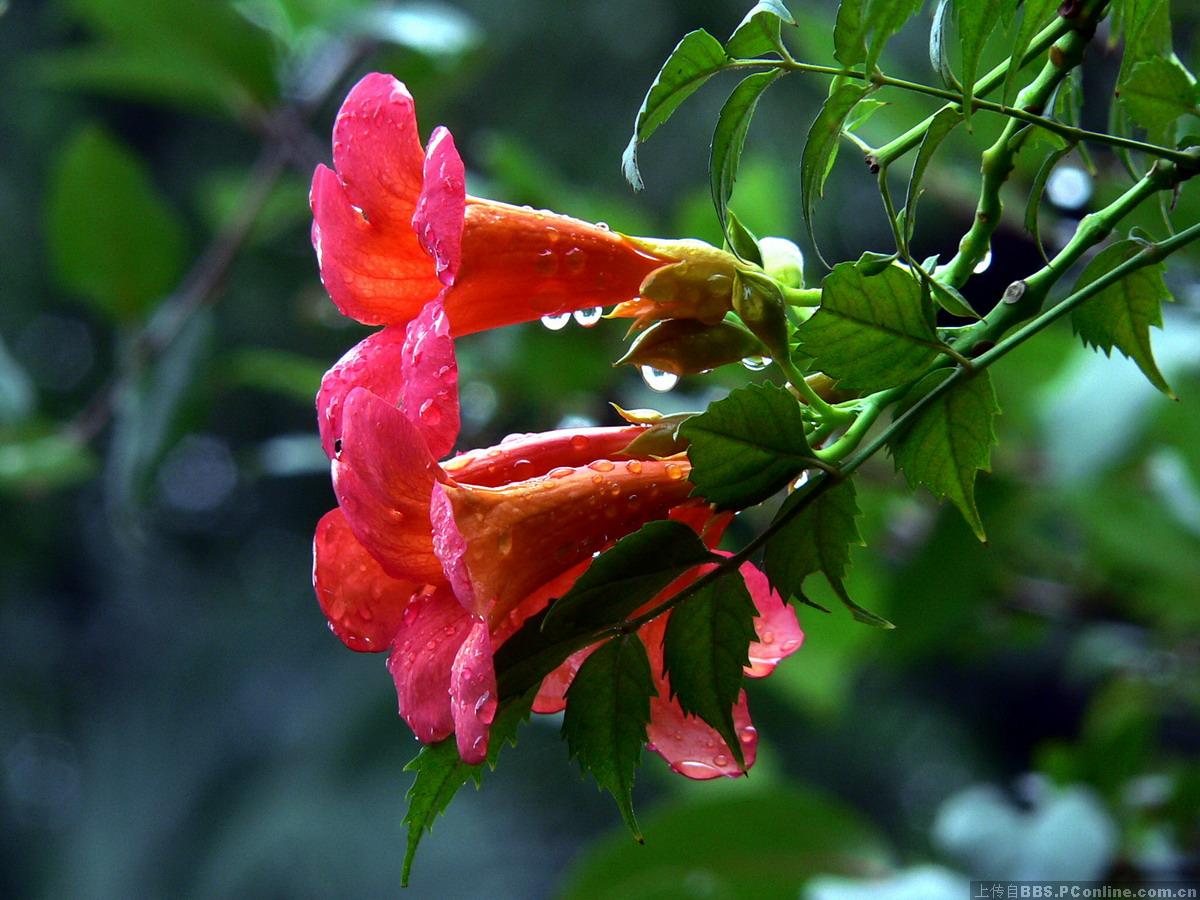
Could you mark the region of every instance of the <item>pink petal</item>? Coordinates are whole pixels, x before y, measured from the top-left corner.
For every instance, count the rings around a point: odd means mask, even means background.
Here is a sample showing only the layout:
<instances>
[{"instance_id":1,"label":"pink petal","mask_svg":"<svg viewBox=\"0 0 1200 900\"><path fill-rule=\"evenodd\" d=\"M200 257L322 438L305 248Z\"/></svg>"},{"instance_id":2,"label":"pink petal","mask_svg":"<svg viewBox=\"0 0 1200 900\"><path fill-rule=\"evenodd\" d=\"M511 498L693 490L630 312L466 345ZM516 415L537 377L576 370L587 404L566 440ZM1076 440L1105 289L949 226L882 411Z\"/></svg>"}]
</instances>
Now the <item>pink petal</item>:
<instances>
[{"instance_id":1,"label":"pink petal","mask_svg":"<svg viewBox=\"0 0 1200 900\"><path fill-rule=\"evenodd\" d=\"M507 438L497 446L465 452L444 462L444 469L459 483L483 486L499 486L544 475L555 468L584 466L596 460L624 459L620 452L645 430L643 426L630 425L618 427L589 428L517 435Z\"/></svg>"},{"instance_id":2,"label":"pink petal","mask_svg":"<svg viewBox=\"0 0 1200 900\"><path fill-rule=\"evenodd\" d=\"M341 452L332 464L334 489L352 532L389 575L428 584L442 581L442 568L434 552L429 515L432 487L442 473L425 445L424 439L402 411L365 389L355 387L343 402Z\"/></svg>"},{"instance_id":3,"label":"pink petal","mask_svg":"<svg viewBox=\"0 0 1200 900\"><path fill-rule=\"evenodd\" d=\"M445 577L463 608L477 615L485 615L486 609L478 609L477 599L466 562L467 544L455 521L453 506L442 485L438 484L433 487L430 503L430 519L434 552L439 560Z\"/></svg>"},{"instance_id":4,"label":"pink petal","mask_svg":"<svg viewBox=\"0 0 1200 900\"><path fill-rule=\"evenodd\" d=\"M387 665L396 686L400 714L421 741L429 743L444 739L454 730L455 724L451 701L452 673L456 659L476 620L468 615L446 587L429 588L415 596L405 612L393 642Z\"/></svg>"},{"instance_id":5,"label":"pink petal","mask_svg":"<svg viewBox=\"0 0 1200 900\"><path fill-rule=\"evenodd\" d=\"M322 517L317 527L314 542L313 584L322 610L328 619L331 630L351 649L366 652L385 651L397 630L410 600L420 586L408 581L390 578L353 535L340 509L334 509Z\"/></svg>"},{"instance_id":6,"label":"pink petal","mask_svg":"<svg viewBox=\"0 0 1200 900\"><path fill-rule=\"evenodd\" d=\"M802 644L804 637L792 605L784 602L778 593L772 590L765 575L750 563L745 563L739 569L758 611L754 624L759 638L749 646L749 666L745 668L745 674L750 677L760 678L769 675L780 661L795 652Z\"/></svg>"},{"instance_id":7,"label":"pink petal","mask_svg":"<svg viewBox=\"0 0 1200 900\"><path fill-rule=\"evenodd\" d=\"M336 442L341 436L342 405L347 394L356 387L363 387L387 402L394 405L400 401L403 386L402 367L405 331L396 327L388 327L369 336L349 350L323 377L317 396L318 421L324 450L330 458L334 458Z\"/></svg>"},{"instance_id":8,"label":"pink petal","mask_svg":"<svg viewBox=\"0 0 1200 900\"><path fill-rule=\"evenodd\" d=\"M362 78L349 92L337 115L333 131L333 159L349 201L364 211L371 223L394 223L408 230L423 184L424 153L420 141L413 98L404 84L388 74L370 73Z\"/></svg>"},{"instance_id":9,"label":"pink petal","mask_svg":"<svg viewBox=\"0 0 1200 900\"><path fill-rule=\"evenodd\" d=\"M417 315L424 303L437 295L441 288L434 265L412 230L411 221L423 183L424 155L420 145L411 97L403 85L388 75L372 74L359 81L347 97L335 123L333 146L336 172L319 165L314 173L309 200L314 214L312 237L323 282L336 306L345 314L367 324L403 324Z\"/></svg>"},{"instance_id":10,"label":"pink petal","mask_svg":"<svg viewBox=\"0 0 1200 900\"><path fill-rule=\"evenodd\" d=\"M676 700L664 700L667 688L664 684L659 690L660 696L650 700L651 720L647 730L648 748L658 753L674 771L696 780L706 780L722 776L738 777L744 774L732 758L719 734L697 717L685 715ZM740 738L747 771L756 761L757 733L751 723L745 692L743 690L733 710L735 727Z\"/></svg>"},{"instance_id":11,"label":"pink petal","mask_svg":"<svg viewBox=\"0 0 1200 900\"><path fill-rule=\"evenodd\" d=\"M541 714L550 714L560 712L566 707L566 693L583 663L600 644L598 643L575 652L556 669L544 678L533 703L533 712Z\"/></svg>"},{"instance_id":12,"label":"pink petal","mask_svg":"<svg viewBox=\"0 0 1200 900\"><path fill-rule=\"evenodd\" d=\"M671 698L670 685L663 673L663 640L669 618L668 614L651 621L638 632L646 646L657 696L650 700L651 720L647 729L648 747L664 758L673 770L692 779L705 780L720 776L735 777L745 774L737 765L720 734L697 717L685 714L676 699ZM739 736L747 773L756 759L757 733L751 723L745 692L741 691L733 710L734 726Z\"/></svg>"},{"instance_id":13,"label":"pink petal","mask_svg":"<svg viewBox=\"0 0 1200 900\"><path fill-rule=\"evenodd\" d=\"M482 763L487 757L489 728L497 710L497 688L491 641L486 622L476 619L456 656L451 672L450 695L456 739L460 757L469 764Z\"/></svg>"},{"instance_id":14,"label":"pink petal","mask_svg":"<svg viewBox=\"0 0 1200 900\"><path fill-rule=\"evenodd\" d=\"M458 373L453 342L448 322L440 301L429 302L406 329L401 360L402 366L399 375L402 387L402 402L407 415L423 434L430 451L436 459L445 456L452 450L460 428L458 388Z\"/></svg>"},{"instance_id":15,"label":"pink petal","mask_svg":"<svg viewBox=\"0 0 1200 900\"><path fill-rule=\"evenodd\" d=\"M411 224L427 253L435 260L437 274L444 285L452 284L460 266L466 204L464 165L449 131L440 125L432 134L428 144L424 166L424 186Z\"/></svg>"}]
</instances>

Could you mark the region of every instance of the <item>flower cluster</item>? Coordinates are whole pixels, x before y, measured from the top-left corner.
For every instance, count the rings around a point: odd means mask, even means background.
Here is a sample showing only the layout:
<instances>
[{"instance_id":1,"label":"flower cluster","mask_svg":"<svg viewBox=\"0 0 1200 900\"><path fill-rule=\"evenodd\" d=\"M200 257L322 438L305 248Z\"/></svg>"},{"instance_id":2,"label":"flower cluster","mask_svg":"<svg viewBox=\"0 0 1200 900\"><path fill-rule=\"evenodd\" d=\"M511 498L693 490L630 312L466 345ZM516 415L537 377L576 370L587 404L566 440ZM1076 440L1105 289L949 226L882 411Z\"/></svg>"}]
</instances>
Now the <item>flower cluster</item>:
<instances>
[{"instance_id":1,"label":"flower cluster","mask_svg":"<svg viewBox=\"0 0 1200 900\"><path fill-rule=\"evenodd\" d=\"M686 523L714 548L728 519L693 495L687 454L652 455L633 442L651 426L636 423L514 436L493 447L452 454L458 439L459 411L454 336L573 310L613 305L633 316L652 316L656 304L720 321L721 258L688 244L631 239L601 226L465 195L463 164L448 131L440 127L421 148L411 96L394 78L378 74L365 77L348 95L334 128L334 170L318 166L312 185L313 238L325 286L341 311L361 322L386 326L351 349L325 376L316 402L323 445L329 456L338 506L320 520L314 543L314 587L332 631L352 650L387 652L402 716L422 742L437 742L453 735L463 761L482 762L498 700L493 654L524 622L564 594L601 551L651 520L670 518ZM662 673L666 614L641 628L658 690L651 707L649 745L685 776L700 778L741 774L714 729L679 708ZM752 565L740 569L758 612L747 675L765 676L803 641L794 613ZM535 712L560 712L572 678L593 647L577 652L544 680L534 703ZM753 763L756 739L743 694L733 710L746 765ZM671 584L655 604L700 576L702 567ZM700 272L704 291L679 273Z\"/></svg>"}]
</instances>

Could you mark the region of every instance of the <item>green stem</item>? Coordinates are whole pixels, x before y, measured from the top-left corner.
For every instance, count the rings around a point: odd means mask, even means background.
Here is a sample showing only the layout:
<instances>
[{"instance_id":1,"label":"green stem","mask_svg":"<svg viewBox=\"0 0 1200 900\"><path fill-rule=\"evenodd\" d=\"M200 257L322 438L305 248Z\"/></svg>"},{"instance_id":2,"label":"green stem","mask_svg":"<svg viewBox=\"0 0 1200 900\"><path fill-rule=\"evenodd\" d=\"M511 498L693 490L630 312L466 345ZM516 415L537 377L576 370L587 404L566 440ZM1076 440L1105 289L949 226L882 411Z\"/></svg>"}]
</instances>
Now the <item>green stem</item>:
<instances>
[{"instance_id":1,"label":"green stem","mask_svg":"<svg viewBox=\"0 0 1200 900\"><path fill-rule=\"evenodd\" d=\"M1010 119L993 145L982 154L980 195L972 225L963 237L955 256L935 273L935 277L944 284L961 287L971 276L990 250L991 237L1000 223L1003 210L1001 191L1015 165L1016 157L1029 133L1018 119ZM1081 62L1090 37L1078 31L1071 31L1054 45L1057 53L1053 52L1035 79L1017 95L1016 104L1024 110L1043 109L1070 71Z\"/></svg>"},{"instance_id":2,"label":"green stem","mask_svg":"<svg viewBox=\"0 0 1200 900\"><path fill-rule=\"evenodd\" d=\"M822 296L821 288L794 288L778 284L784 303L789 306L800 307L820 307Z\"/></svg>"},{"instance_id":3,"label":"green stem","mask_svg":"<svg viewBox=\"0 0 1200 900\"><path fill-rule=\"evenodd\" d=\"M876 159L881 166L889 165L918 146L936 117L935 113L877 150ZM1072 21L1057 16L1054 21L1034 37L1020 64L1022 68L1041 56L1060 38L1074 28ZM974 95L978 99L1001 87L1007 76L1011 61L1005 61L994 68L974 84ZM962 103L952 102L941 108L938 113L945 109L958 109Z\"/></svg>"},{"instance_id":4,"label":"green stem","mask_svg":"<svg viewBox=\"0 0 1200 900\"><path fill-rule=\"evenodd\" d=\"M903 389L897 388L878 393L867 400L852 425L832 444L815 452L819 459L828 463L836 463L853 451L859 444L886 406L903 393Z\"/></svg>"},{"instance_id":5,"label":"green stem","mask_svg":"<svg viewBox=\"0 0 1200 900\"><path fill-rule=\"evenodd\" d=\"M804 376L795 365L790 358L780 358L775 360L786 376L791 384L800 394L808 405L821 419L838 422L847 419L853 414L845 410L838 409L822 399L807 382Z\"/></svg>"}]
</instances>

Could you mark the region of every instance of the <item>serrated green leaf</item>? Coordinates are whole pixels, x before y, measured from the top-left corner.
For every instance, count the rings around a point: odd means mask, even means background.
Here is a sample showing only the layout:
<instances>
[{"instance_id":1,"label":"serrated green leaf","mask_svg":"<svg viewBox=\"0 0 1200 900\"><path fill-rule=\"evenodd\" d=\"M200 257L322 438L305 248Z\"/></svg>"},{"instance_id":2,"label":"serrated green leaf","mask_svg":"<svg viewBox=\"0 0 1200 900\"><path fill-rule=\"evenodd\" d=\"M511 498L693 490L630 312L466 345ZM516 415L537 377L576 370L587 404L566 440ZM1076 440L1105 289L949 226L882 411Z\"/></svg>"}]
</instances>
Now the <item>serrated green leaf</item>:
<instances>
[{"instance_id":1,"label":"serrated green leaf","mask_svg":"<svg viewBox=\"0 0 1200 900\"><path fill-rule=\"evenodd\" d=\"M973 107L974 87L980 59L989 37L999 22L1004 8L1010 4L1015 5L1015 0L955 0L955 11L962 57L961 64L961 77L963 93L962 109L965 119L969 122Z\"/></svg>"},{"instance_id":2,"label":"serrated green leaf","mask_svg":"<svg viewBox=\"0 0 1200 900\"><path fill-rule=\"evenodd\" d=\"M738 84L721 109L712 139L709 162L710 190L723 234L726 230L728 201L732 195L748 130L760 98L770 85L785 73L782 68L749 75Z\"/></svg>"},{"instance_id":3,"label":"serrated green leaf","mask_svg":"<svg viewBox=\"0 0 1200 900\"><path fill-rule=\"evenodd\" d=\"M835 483L822 480L810 483L792 494L778 512L775 519L793 516L768 542L764 555L764 567L769 581L782 595L808 602L803 590L804 579L816 572L822 572L842 602L857 620L879 627L892 628L891 623L858 605L849 596L844 587L845 570L849 562L849 546L864 544L855 520L859 514L853 483L849 481ZM792 512L797 506L804 506L799 513Z\"/></svg>"},{"instance_id":4,"label":"serrated green leaf","mask_svg":"<svg viewBox=\"0 0 1200 900\"><path fill-rule=\"evenodd\" d=\"M943 348L934 330L931 312L912 276L898 266L889 266L877 274L867 276L855 263L843 263L834 267L823 281L821 306L797 331L802 350L814 359L813 366L837 380L844 388L871 391L888 388L919 377Z\"/></svg>"},{"instance_id":5,"label":"serrated green leaf","mask_svg":"<svg viewBox=\"0 0 1200 900\"><path fill-rule=\"evenodd\" d=\"M1004 83L1002 101L1006 103L1014 96L1021 70L1021 62L1031 43L1033 38L1039 29L1049 24L1060 4L1060 0L1024 0L1021 24L1013 43L1009 66Z\"/></svg>"},{"instance_id":6,"label":"serrated green leaf","mask_svg":"<svg viewBox=\"0 0 1200 900\"><path fill-rule=\"evenodd\" d=\"M1118 0L1113 7L1113 39L1123 38L1123 53L1117 82L1119 88L1138 63L1168 55L1172 52L1172 32L1169 0Z\"/></svg>"},{"instance_id":7,"label":"serrated green leaf","mask_svg":"<svg viewBox=\"0 0 1200 900\"><path fill-rule=\"evenodd\" d=\"M406 796L409 804L404 820L407 827L407 846L402 868L401 886L407 886L416 852L425 833L431 831L435 821L445 810L461 786L470 778L478 788L482 781L484 764L470 765L463 762L458 753L455 738L451 736L437 743L424 745L419 753L403 769L415 773L414 780ZM531 691L500 706L490 729L487 765L494 770L498 754L507 743L515 745L517 729L529 716L535 692Z\"/></svg>"},{"instance_id":8,"label":"serrated green leaf","mask_svg":"<svg viewBox=\"0 0 1200 900\"><path fill-rule=\"evenodd\" d=\"M1072 313L1072 324L1075 331L1087 345L1100 349L1107 355L1115 348L1134 361L1153 385L1171 398L1175 396L1159 370L1153 356L1149 333L1150 326L1162 328L1161 302L1173 300L1163 280L1164 264L1156 263L1134 271L1085 302ZM1137 241L1125 240L1107 247L1095 257L1080 276L1073 290L1078 291L1132 257L1143 248Z\"/></svg>"},{"instance_id":9,"label":"serrated green leaf","mask_svg":"<svg viewBox=\"0 0 1200 900\"><path fill-rule=\"evenodd\" d=\"M909 181L904 209L906 234L910 242L915 228L915 210L921 194L921 185L928 167L940 145L954 128L962 121L962 115L958 110L951 107L945 107L935 114L922 140L915 158Z\"/></svg>"},{"instance_id":10,"label":"serrated green leaf","mask_svg":"<svg viewBox=\"0 0 1200 900\"><path fill-rule=\"evenodd\" d=\"M711 404L703 414L688 419L680 428L680 435L691 443L688 452L693 468L690 477L695 486L694 493L724 509L739 509L761 502L784 486L812 463L813 453L806 438L802 412L796 400L784 388L768 383L747 385Z\"/></svg>"},{"instance_id":11,"label":"serrated green leaf","mask_svg":"<svg viewBox=\"0 0 1200 900\"><path fill-rule=\"evenodd\" d=\"M1058 162L1072 150L1073 146L1069 145L1049 154L1043 161L1031 184L1029 196L1024 217L1024 227L1034 238L1043 259L1048 260L1041 237L1039 223L1041 201L1048 180Z\"/></svg>"},{"instance_id":12,"label":"serrated green leaf","mask_svg":"<svg viewBox=\"0 0 1200 900\"><path fill-rule=\"evenodd\" d=\"M755 58L771 52L777 52L781 42L781 24L796 25L796 20L781 0L759 0L743 19L726 43L725 50L731 58Z\"/></svg>"},{"instance_id":13,"label":"serrated green leaf","mask_svg":"<svg viewBox=\"0 0 1200 900\"><path fill-rule=\"evenodd\" d=\"M696 565L711 561L712 555L692 529L682 523L663 520L648 523L636 532L623 538L596 559L567 593L552 605L541 628L545 632L561 633L567 630L591 630L620 621L651 599L677 577Z\"/></svg>"},{"instance_id":14,"label":"serrated green leaf","mask_svg":"<svg viewBox=\"0 0 1200 900\"><path fill-rule=\"evenodd\" d=\"M867 19L872 31L872 35L866 60L867 70L873 69L887 43L907 22L910 18L918 13L923 6L924 0L869 0Z\"/></svg>"},{"instance_id":15,"label":"serrated green leaf","mask_svg":"<svg viewBox=\"0 0 1200 900\"><path fill-rule=\"evenodd\" d=\"M802 205L810 240L815 243L813 216L817 200L823 193L824 186L835 160L845 120L855 105L869 93L869 86L856 82L840 82L835 81L828 96L808 132L802 156L801 176Z\"/></svg>"},{"instance_id":16,"label":"serrated green leaf","mask_svg":"<svg viewBox=\"0 0 1200 900\"><path fill-rule=\"evenodd\" d=\"M733 717L733 708L739 697L750 644L756 637L754 622L757 611L739 572L731 571L706 584L672 611L664 639L664 665L672 693L685 713L698 716L721 735L739 766L744 769L744 759Z\"/></svg>"},{"instance_id":17,"label":"serrated green leaf","mask_svg":"<svg viewBox=\"0 0 1200 900\"><path fill-rule=\"evenodd\" d=\"M967 301L965 297L953 286L944 284L929 275L936 267L938 256L934 255L925 260L922 264L917 274L921 281L923 290L928 291L934 302L943 309L953 315L964 318L979 319L979 315Z\"/></svg>"},{"instance_id":18,"label":"serrated green leaf","mask_svg":"<svg viewBox=\"0 0 1200 900\"><path fill-rule=\"evenodd\" d=\"M650 698L657 696L645 647L637 635L626 635L611 640L590 654L578 671L567 692L562 734L568 743L570 757L577 759L582 769L593 776L600 788L612 794L630 831L640 843L643 839L633 810L631 794L636 770L640 765L643 746L647 739L646 729L650 719Z\"/></svg>"},{"instance_id":19,"label":"serrated green leaf","mask_svg":"<svg viewBox=\"0 0 1200 900\"><path fill-rule=\"evenodd\" d=\"M65 288L83 296L96 308L118 321L136 318L174 287L183 264L183 236L180 222L155 189L143 164L133 153L97 127L89 127L77 133L62 150L51 173L47 214L49 252L56 276Z\"/></svg>"},{"instance_id":20,"label":"serrated green leaf","mask_svg":"<svg viewBox=\"0 0 1200 900\"><path fill-rule=\"evenodd\" d=\"M837 10L833 34L835 60L848 67L852 67L866 60L866 36L869 28L866 18L866 0L840 0Z\"/></svg>"},{"instance_id":21,"label":"serrated green leaf","mask_svg":"<svg viewBox=\"0 0 1200 900\"><path fill-rule=\"evenodd\" d=\"M1178 60L1168 57L1158 57L1137 63L1119 87L1120 100L1134 120L1152 135L1161 137L1180 116L1197 113L1196 85L1189 72Z\"/></svg>"},{"instance_id":22,"label":"serrated green leaf","mask_svg":"<svg viewBox=\"0 0 1200 900\"><path fill-rule=\"evenodd\" d=\"M665 122L684 100L697 90L714 74L724 68L729 59L722 45L709 32L699 29L686 34L669 56L648 91L636 117L634 131L622 159L622 167L626 178L636 191L645 187L637 165L637 149L639 144L645 141Z\"/></svg>"},{"instance_id":23,"label":"serrated green leaf","mask_svg":"<svg viewBox=\"0 0 1200 900\"><path fill-rule=\"evenodd\" d=\"M988 373L984 371L953 387L937 398L888 443L897 469L903 472L910 486L923 485L939 499L948 499L956 505L981 542L986 539L974 498L974 486L978 470L990 471L990 452L996 441L993 422L999 410ZM904 408L909 407L950 375L953 370L943 369L931 373L919 382L905 399Z\"/></svg>"}]
</instances>

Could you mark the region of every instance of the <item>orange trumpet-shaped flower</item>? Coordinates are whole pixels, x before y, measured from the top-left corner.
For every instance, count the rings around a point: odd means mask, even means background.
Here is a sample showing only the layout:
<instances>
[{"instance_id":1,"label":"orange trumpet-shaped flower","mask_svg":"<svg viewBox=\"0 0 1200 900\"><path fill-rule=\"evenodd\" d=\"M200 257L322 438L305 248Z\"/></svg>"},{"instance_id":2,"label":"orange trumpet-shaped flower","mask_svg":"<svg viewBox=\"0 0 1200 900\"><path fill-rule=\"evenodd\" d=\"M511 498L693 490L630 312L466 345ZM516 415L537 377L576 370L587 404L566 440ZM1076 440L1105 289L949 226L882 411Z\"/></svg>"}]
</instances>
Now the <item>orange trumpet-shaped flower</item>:
<instances>
[{"instance_id":1,"label":"orange trumpet-shaped flower","mask_svg":"<svg viewBox=\"0 0 1200 900\"><path fill-rule=\"evenodd\" d=\"M453 446L458 430L457 372L447 316L435 300L402 332L389 328L369 338L327 373L318 398L323 437L334 457L332 468L339 506L320 521L315 540L314 587L332 629L351 649L389 651L388 666L396 684L401 714L419 738L430 743L454 734L462 759L478 763L486 755L489 727L497 705L493 652L526 620L570 588L597 552L653 518L682 518L700 532L713 516L701 500L690 499L687 458L637 458L624 451L646 426L583 429L522 436L437 463ZM717 737L705 723L683 714L664 687L651 726L651 743L678 770L694 778L739 774L735 767L713 763L721 751L698 756ZM759 612L761 652L752 651L750 674L762 674L799 645L801 636L792 611L750 571L743 571ZM562 696L582 658L578 654L545 680L535 710L561 710ZM753 759L753 735L743 697L734 713ZM643 633L652 659L661 659L661 634L653 638L659 619Z\"/></svg>"},{"instance_id":2,"label":"orange trumpet-shaped flower","mask_svg":"<svg viewBox=\"0 0 1200 900\"><path fill-rule=\"evenodd\" d=\"M420 144L413 99L403 84L391 76L375 73L366 76L350 91L336 119L333 134L334 170L320 164L313 175L310 200L314 216L312 235L322 279L333 301L344 314L366 324L402 325L416 317L426 302L441 294L453 334L459 335L580 309L617 304L637 297L640 285L651 272L675 260L606 228L565 216L472 197L465 193L464 167L448 130L438 127L423 150Z\"/></svg>"}]
</instances>

